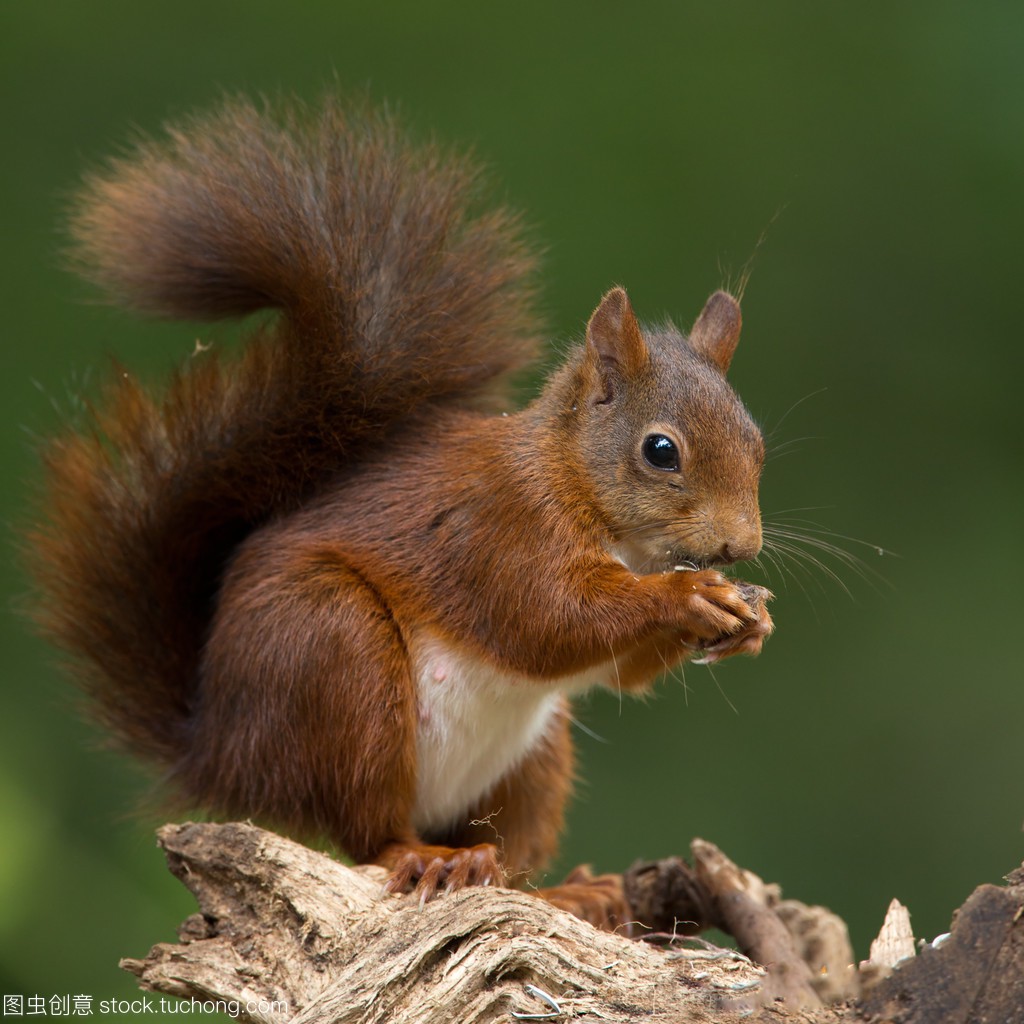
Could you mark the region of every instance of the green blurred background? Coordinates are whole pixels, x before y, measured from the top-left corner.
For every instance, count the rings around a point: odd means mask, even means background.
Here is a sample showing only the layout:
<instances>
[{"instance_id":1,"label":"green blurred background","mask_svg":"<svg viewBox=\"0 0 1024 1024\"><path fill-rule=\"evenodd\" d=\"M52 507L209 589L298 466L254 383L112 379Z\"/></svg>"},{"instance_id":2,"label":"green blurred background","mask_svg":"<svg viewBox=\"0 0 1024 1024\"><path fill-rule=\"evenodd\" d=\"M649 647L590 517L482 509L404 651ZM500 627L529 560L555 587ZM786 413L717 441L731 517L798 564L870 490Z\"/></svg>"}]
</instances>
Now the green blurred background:
<instances>
[{"instance_id":1,"label":"green blurred background","mask_svg":"<svg viewBox=\"0 0 1024 1024\"><path fill-rule=\"evenodd\" d=\"M584 859L605 870L680 851L699 834L798 898L828 904L848 920L861 956L893 895L909 904L918 935L934 936L976 883L997 880L1024 856L1024 700L1020 664L1022 447L1020 306L1024 204L1024 7L1002 3L906 2L535 3L204 3L45 2L4 4L0 18L4 296L2 490L4 524L21 520L37 469L32 447L115 355L155 378L193 349L195 328L145 324L99 306L59 265L61 207L82 169L118 148L136 127L154 131L167 116L212 103L222 89L316 94L326 81L397 103L415 128L478 151L547 247L545 303L555 343L574 336L607 286L625 283L642 318L670 315L689 325L710 290L737 280L766 228L745 296L745 331L732 378L779 450L764 474L765 514L803 518L868 545L837 541L864 559L868 577L826 557L850 593L821 570L770 575L778 631L759 660L688 670L644 703L597 694L580 708L581 781L558 873ZM165 870L151 835L160 813L133 814L151 784L135 765L101 749L48 651L25 626L26 587L10 542L3 557L5 678L0 746L0 993L130 995L134 987L116 961L169 938L192 902Z\"/></svg>"}]
</instances>

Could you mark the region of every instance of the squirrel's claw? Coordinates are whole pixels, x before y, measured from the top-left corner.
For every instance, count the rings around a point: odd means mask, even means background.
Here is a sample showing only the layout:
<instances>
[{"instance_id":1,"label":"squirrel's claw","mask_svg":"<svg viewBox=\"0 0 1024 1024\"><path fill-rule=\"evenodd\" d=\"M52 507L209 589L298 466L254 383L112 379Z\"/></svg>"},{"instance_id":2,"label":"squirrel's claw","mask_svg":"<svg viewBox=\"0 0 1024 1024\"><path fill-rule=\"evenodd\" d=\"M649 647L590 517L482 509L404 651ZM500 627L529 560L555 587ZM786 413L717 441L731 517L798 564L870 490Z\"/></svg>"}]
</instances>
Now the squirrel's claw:
<instances>
[{"instance_id":1,"label":"squirrel's claw","mask_svg":"<svg viewBox=\"0 0 1024 1024\"><path fill-rule=\"evenodd\" d=\"M735 632L703 648L702 656L692 663L703 665L716 663L726 657L742 654L755 656L760 653L764 640L774 631L774 623L764 603L773 597L772 593L766 589L748 584L741 584L739 588L755 616L754 620Z\"/></svg>"},{"instance_id":2,"label":"squirrel's claw","mask_svg":"<svg viewBox=\"0 0 1024 1024\"><path fill-rule=\"evenodd\" d=\"M384 890L391 893L412 893L417 897L421 906L443 891L455 891L472 885L500 885L504 883L504 873L498 861L496 847L491 844L481 844L467 848L456 848L428 845L410 845L391 850L385 861L392 871Z\"/></svg>"}]
</instances>

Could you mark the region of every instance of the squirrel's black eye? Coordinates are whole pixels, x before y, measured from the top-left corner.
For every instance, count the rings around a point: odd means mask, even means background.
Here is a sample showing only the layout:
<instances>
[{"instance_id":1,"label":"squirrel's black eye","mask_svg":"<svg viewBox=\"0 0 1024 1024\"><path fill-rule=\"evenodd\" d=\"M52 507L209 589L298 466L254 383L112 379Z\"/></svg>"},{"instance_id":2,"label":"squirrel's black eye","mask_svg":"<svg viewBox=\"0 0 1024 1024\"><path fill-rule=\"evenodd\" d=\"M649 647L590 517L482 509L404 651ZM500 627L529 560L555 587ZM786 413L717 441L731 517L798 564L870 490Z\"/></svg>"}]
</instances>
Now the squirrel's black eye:
<instances>
[{"instance_id":1,"label":"squirrel's black eye","mask_svg":"<svg viewBox=\"0 0 1024 1024\"><path fill-rule=\"evenodd\" d=\"M670 471L677 471L680 467L679 454L676 444L667 436L655 433L647 436L642 444L642 453L645 460L650 466L656 469Z\"/></svg>"}]
</instances>

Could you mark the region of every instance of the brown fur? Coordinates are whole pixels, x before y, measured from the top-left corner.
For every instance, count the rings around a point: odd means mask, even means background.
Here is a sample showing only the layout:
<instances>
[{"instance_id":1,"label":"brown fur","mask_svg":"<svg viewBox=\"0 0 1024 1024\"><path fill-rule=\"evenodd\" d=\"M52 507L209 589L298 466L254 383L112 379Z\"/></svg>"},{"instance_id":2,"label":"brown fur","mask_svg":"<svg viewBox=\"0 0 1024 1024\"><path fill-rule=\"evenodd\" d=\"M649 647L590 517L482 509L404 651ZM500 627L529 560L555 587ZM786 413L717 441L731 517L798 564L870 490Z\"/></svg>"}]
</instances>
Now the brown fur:
<instances>
[{"instance_id":1,"label":"brown fur","mask_svg":"<svg viewBox=\"0 0 1024 1024\"><path fill-rule=\"evenodd\" d=\"M764 452L759 432L723 378L739 334L739 309L732 297L717 292L695 325L693 346L674 327L643 331L622 288L608 293L590 321L586 338L528 408L509 416L492 415L504 381L533 351L525 252L506 213L468 217L471 170L434 150L405 148L391 122L329 104L319 117L292 106L276 119L238 101L211 117L190 122L88 183L74 230L92 276L130 307L172 316L225 316L271 306L281 313L229 367L207 358L174 379L162 400L151 399L126 375L115 381L91 432L60 437L49 450L48 520L33 535L47 629L78 658L102 717L130 748L161 761L186 801L218 813L262 818L301 834L323 833L354 857L390 866L393 886L431 892L527 871L554 854L571 785L572 748L565 702L530 751L454 822L421 835L413 826L418 722L431 713L417 682L416 643L427 634L452 654L540 687L608 664L605 684L635 691L699 647L756 654L772 622L711 566L756 554L761 542L756 488ZM621 892L579 876L549 897L605 924L621 917ZM645 460L643 444L651 432L673 438L680 460L670 472Z\"/></svg>"}]
</instances>

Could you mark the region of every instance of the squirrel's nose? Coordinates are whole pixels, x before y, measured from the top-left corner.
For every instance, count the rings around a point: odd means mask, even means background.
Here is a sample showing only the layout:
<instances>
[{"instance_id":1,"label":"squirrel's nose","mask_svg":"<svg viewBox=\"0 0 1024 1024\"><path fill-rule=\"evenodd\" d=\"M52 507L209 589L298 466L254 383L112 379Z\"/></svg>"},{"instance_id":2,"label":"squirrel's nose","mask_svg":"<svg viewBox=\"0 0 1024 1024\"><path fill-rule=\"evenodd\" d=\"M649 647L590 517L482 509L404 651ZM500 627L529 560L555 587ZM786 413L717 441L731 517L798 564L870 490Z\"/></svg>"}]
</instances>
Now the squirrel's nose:
<instances>
[{"instance_id":1,"label":"squirrel's nose","mask_svg":"<svg viewBox=\"0 0 1024 1024\"><path fill-rule=\"evenodd\" d=\"M742 533L738 533L725 542L720 549L718 558L721 562L729 564L734 562L752 559L758 555L762 546L762 537L759 523L756 528L747 530Z\"/></svg>"}]
</instances>

